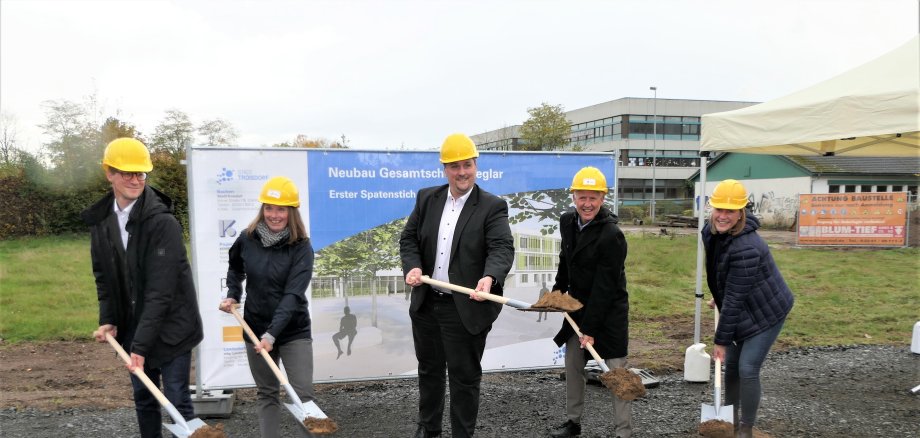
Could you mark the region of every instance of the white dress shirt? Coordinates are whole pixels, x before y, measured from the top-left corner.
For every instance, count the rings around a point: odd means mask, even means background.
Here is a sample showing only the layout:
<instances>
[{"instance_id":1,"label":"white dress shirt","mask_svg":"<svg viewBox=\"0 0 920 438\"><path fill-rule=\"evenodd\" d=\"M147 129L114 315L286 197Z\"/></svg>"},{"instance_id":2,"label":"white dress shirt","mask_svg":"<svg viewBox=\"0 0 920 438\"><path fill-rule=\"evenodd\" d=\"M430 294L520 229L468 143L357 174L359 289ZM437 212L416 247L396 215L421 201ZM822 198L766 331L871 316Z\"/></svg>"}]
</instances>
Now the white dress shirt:
<instances>
[{"instance_id":1,"label":"white dress shirt","mask_svg":"<svg viewBox=\"0 0 920 438\"><path fill-rule=\"evenodd\" d=\"M455 228L461 212L465 203L468 199L472 190L472 188L461 196L457 198L453 196L448 188L447 199L444 206L439 227L436 258L433 275L434 279L446 282L450 282L448 271L450 260L450 254Z\"/></svg>"}]
</instances>

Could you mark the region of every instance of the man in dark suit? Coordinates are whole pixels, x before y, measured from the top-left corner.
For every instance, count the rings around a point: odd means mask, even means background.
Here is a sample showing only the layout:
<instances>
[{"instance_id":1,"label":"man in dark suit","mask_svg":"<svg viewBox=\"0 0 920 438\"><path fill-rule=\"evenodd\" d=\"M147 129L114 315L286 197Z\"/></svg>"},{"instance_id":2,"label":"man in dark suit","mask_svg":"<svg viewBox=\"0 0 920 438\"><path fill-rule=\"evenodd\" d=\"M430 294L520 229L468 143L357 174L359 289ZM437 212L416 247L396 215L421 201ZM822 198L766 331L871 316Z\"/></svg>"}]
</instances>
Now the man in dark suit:
<instances>
[{"instance_id":1,"label":"man in dark suit","mask_svg":"<svg viewBox=\"0 0 920 438\"><path fill-rule=\"evenodd\" d=\"M420 190L413 210L400 237L400 254L407 284L413 287L410 306L410 312L419 376L419 418L415 438L440 436L445 396L445 371L449 377L451 430L454 437L473 437L478 412L481 375L481 360L485 347L487 335L502 306L474 295L469 296L436 289L420 281L421 275L488 293L501 295L503 282L512 265L514 256L513 240L508 220L508 207L505 201L481 189L475 184L478 152L470 138L462 134L451 134L443 143L440 154L448 184Z\"/></svg>"}]
</instances>

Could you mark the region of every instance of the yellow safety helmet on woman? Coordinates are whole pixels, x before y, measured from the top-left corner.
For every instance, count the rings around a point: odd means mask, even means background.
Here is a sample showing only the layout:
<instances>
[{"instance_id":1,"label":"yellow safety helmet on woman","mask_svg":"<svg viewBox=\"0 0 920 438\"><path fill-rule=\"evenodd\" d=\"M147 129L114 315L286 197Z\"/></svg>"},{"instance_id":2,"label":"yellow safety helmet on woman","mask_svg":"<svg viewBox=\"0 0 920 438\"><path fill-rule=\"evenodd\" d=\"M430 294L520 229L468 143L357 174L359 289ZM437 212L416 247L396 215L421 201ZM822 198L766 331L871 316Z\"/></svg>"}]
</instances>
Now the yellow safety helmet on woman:
<instances>
[{"instance_id":1,"label":"yellow safety helmet on woman","mask_svg":"<svg viewBox=\"0 0 920 438\"><path fill-rule=\"evenodd\" d=\"M714 208L730 210L739 210L745 208L748 202L748 195L746 189L739 181L732 179L726 179L718 184L715 188L709 200L710 205Z\"/></svg>"},{"instance_id":2,"label":"yellow safety helmet on woman","mask_svg":"<svg viewBox=\"0 0 920 438\"><path fill-rule=\"evenodd\" d=\"M445 164L474 158L478 158L479 154L473 141L467 135L460 133L456 133L448 136L443 143L440 152L440 162Z\"/></svg>"},{"instance_id":3,"label":"yellow safety helmet on woman","mask_svg":"<svg viewBox=\"0 0 920 438\"><path fill-rule=\"evenodd\" d=\"M259 201L264 204L268 204L280 206L300 207L299 197L299 193L297 188L291 179L281 176L277 176L268 180L263 187L259 197Z\"/></svg>"},{"instance_id":4,"label":"yellow safety helmet on woman","mask_svg":"<svg viewBox=\"0 0 920 438\"><path fill-rule=\"evenodd\" d=\"M109 167L126 172L150 172L153 168L149 152L146 146L138 140L133 138L124 137L113 140L106 146L102 163L104 166Z\"/></svg>"},{"instance_id":5,"label":"yellow safety helmet on woman","mask_svg":"<svg viewBox=\"0 0 920 438\"><path fill-rule=\"evenodd\" d=\"M570 189L572 191L580 190L599 191L607 194L608 189L606 179L604 175L598 168L588 166L583 168L576 173L573 179Z\"/></svg>"}]
</instances>

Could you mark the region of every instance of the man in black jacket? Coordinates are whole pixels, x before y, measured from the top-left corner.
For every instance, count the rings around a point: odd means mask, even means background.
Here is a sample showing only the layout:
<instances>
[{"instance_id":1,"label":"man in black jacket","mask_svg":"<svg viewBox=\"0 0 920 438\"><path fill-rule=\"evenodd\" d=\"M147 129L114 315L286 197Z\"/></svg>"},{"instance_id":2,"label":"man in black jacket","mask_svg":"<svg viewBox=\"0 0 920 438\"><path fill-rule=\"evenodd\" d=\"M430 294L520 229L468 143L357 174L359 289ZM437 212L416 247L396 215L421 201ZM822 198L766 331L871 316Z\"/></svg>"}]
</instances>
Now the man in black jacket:
<instances>
[{"instance_id":1,"label":"man in black jacket","mask_svg":"<svg viewBox=\"0 0 920 438\"><path fill-rule=\"evenodd\" d=\"M400 254L406 283L413 287L410 305L410 314L416 354L419 364L419 415L416 438L440 436L445 392L445 371L449 379L451 431L453 437L468 437L473 435L478 414L482 358L487 336L502 306L479 297L435 289L420 281L421 275L488 293L501 295L503 282L511 268L514 256L513 240L508 220L508 207L505 201L481 189L475 184L478 152L472 140L464 134L454 134L447 137L441 148L440 159L449 184L422 189L418 194L415 206L400 237Z\"/></svg>"},{"instance_id":2,"label":"man in black jacket","mask_svg":"<svg viewBox=\"0 0 920 438\"><path fill-rule=\"evenodd\" d=\"M610 369L626 366L628 341L628 295L626 287L625 263L627 248L625 237L617 225L618 217L602 205L607 189L606 178L598 168L586 167L576 173L571 188L576 211L563 214L560 219L562 246L556 280L553 289L568 293L583 303L584 307L571 315L579 326L583 335L580 339L566 320L554 340L558 346L566 345L565 363L566 383L566 422L550 433L554 437L574 437L581 433L580 423L584 408L586 354L583 349L586 344L591 344ZM625 438L631 437L631 402L615 397L613 404L615 436Z\"/></svg>"},{"instance_id":3,"label":"man in black jacket","mask_svg":"<svg viewBox=\"0 0 920 438\"><path fill-rule=\"evenodd\" d=\"M164 194L146 185L147 174L153 167L145 144L133 138L120 138L108 143L103 158L103 167L113 190L80 214L91 230L91 254L99 304L99 328L93 333L97 341L106 342L106 333L114 336L131 356L131 370L140 368L157 386L162 378L164 394L186 420L194 418L189 386L191 351L202 339L203 333L190 266L187 258L181 226L172 213L172 201ZM162 432L160 404L133 373L131 377L141 437L160 437Z\"/></svg>"}]
</instances>

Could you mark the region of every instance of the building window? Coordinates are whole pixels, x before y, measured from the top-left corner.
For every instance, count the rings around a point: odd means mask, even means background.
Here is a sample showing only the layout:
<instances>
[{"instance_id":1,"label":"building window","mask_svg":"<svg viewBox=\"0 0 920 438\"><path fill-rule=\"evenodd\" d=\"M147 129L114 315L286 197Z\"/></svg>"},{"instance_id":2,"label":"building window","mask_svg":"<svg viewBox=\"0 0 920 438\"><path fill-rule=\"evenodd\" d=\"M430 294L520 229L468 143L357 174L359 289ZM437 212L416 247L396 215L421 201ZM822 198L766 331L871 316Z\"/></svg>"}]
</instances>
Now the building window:
<instances>
[{"instance_id":1,"label":"building window","mask_svg":"<svg viewBox=\"0 0 920 438\"><path fill-rule=\"evenodd\" d=\"M895 192L900 192L904 190L902 185L893 185L892 187L892 191Z\"/></svg>"},{"instance_id":2,"label":"building window","mask_svg":"<svg viewBox=\"0 0 920 438\"><path fill-rule=\"evenodd\" d=\"M856 191L856 186L854 185L845 185L845 192L848 193L855 193Z\"/></svg>"},{"instance_id":3,"label":"building window","mask_svg":"<svg viewBox=\"0 0 920 438\"><path fill-rule=\"evenodd\" d=\"M872 192L872 186L870 185L861 185L860 188L860 192L865 193Z\"/></svg>"},{"instance_id":4,"label":"building window","mask_svg":"<svg viewBox=\"0 0 920 438\"><path fill-rule=\"evenodd\" d=\"M887 192L888 186L886 185L880 185L876 186L876 192Z\"/></svg>"},{"instance_id":5,"label":"building window","mask_svg":"<svg viewBox=\"0 0 920 438\"><path fill-rule=\"evenodd\" d=\"M840 185L829 185L829 193L840 193Z\"/></svg>"}]
</instances>

